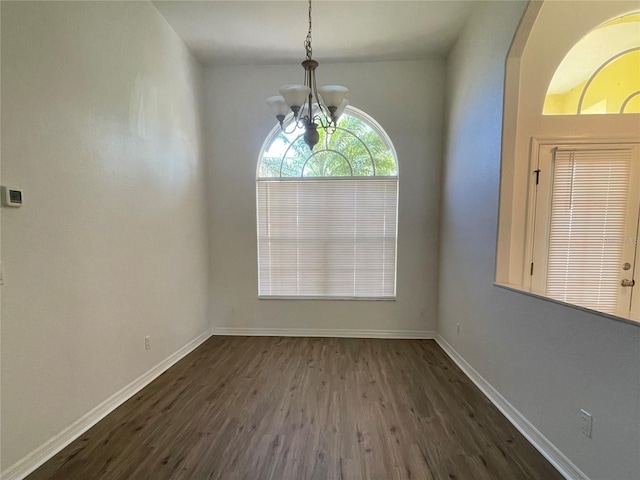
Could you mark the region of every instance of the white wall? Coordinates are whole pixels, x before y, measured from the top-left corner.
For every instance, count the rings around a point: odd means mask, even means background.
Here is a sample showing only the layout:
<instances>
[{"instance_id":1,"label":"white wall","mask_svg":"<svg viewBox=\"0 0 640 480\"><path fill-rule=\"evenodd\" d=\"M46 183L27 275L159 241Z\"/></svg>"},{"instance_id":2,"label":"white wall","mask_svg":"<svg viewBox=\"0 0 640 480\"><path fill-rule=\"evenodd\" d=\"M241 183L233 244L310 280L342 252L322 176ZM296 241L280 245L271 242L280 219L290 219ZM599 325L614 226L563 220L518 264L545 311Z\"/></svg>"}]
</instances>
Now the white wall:
<instances>
[{"instance_id":1,"label":"white wall","mask_svg":"<svg viewBox=\"0 0 640 480\"><path fill-rule=\"evenodd\" d=\"M399 161L399 203L397 301L389 302L360 301L257 300L257 277L255 187L256 167L261 145L276 122L263 101L282 85L301 80L304 72L300 65L228 67L208 69L205 82L210 195L210 221L212 248L211 271L211 309L214 328L276 329L381 330L434 332L437 307L437 261L442 131L444 61L423 61L345 64L320 64L317 74L319 83L343 84L351 88L349 96L351 104L373 116L387 132L394 143Z\"/></svg>"},{"instance_id":2,"label":"white wall","mask_svg":"<svg viewBox=\"0 0 640 480\"><path fill-rule=\"evenodd\" d=\"M198 98L202 71L168 25L150 4L138 2L2 2L2 183L25 189L25 205L18 209L2 208L2 257L6 284L2 293L2 467L3 471L158 363L209 329L206 312L208 275L206 216ZM144 351L144 337L152 334L152 350Z\"/></svg>"},{"instance_id":3,"label":"white wall","mask_svg":"<svg viewBox=\"0 0 640 480\"><path fill-rule=\"evenodd\" d=\"M640 362L640 327L493 286L497 218L504 64L509 45L525 6L522 2L488 2L479 5L449 58L447 75L448 97L447 137L443 181L439 318L438 331L453 348L543 434L591 479L635 480L640 470L640 384L638 374ZM580 408L594 414L593 438L589 439L580 432ZM460 335L456 334L456 323L461 325Z\"/></svg>"}]
</instances>

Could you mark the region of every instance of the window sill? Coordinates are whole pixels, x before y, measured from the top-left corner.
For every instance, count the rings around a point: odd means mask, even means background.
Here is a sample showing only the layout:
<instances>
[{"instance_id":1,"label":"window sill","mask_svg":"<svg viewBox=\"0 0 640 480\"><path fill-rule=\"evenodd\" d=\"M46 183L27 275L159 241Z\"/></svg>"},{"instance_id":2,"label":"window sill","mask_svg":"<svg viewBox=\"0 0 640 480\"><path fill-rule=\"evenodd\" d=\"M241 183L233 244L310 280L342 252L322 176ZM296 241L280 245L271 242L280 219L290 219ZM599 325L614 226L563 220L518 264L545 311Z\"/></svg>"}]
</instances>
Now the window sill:
<instances>
[{"instance_id":1,"label":"window sill","mask_svg":"<svg viewBox=\"0 0 640 480\"><path fill-rule=\"evenodd\" d=\"M640 321L628 318L626 318L606 313L558 300L539 294L528 291L517 285L493 282L493 285L500 288L511 291L554 303L585 312L603 317L616 321L633 325L640 328Z\"/></svg>"},{"instance_id":2,"label":"window sill","mask_svg":"<svg viewBox=\"0 0 640 480\"><path fill-rule=\"evenodd\" d=\"M396 297L348 297L318 296L273 296L259 295L258 298L260 300L325 300L336 301L334 300L343 301L396 301Z\"/></svg>"}]
</instances>

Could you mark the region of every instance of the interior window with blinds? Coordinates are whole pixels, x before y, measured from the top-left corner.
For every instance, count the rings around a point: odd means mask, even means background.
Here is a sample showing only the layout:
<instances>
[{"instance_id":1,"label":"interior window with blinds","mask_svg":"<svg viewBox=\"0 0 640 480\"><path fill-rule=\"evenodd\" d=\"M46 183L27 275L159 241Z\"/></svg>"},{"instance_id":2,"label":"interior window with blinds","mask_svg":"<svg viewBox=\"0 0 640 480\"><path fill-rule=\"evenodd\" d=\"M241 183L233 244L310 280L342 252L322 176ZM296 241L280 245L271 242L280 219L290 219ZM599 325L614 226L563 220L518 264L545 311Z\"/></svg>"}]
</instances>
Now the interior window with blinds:
<instances>
[{"instance_id":1,"label":"interior window with blinds","mask_svg":"<svg viewBox=\"0 0 640 480\"><path fill-rule=\"evenodd\" d=\"M360 111L350 108L341 119L335 132L322 132L319 144L311 151L304 143L299 131L289 134L276 130L265 144L258 168L257 182L258 294L262 298L394 299L396 294L396 267L398 188L397 164L393 147L381 128Z\"/></svg>"},{"instance_id":2,"label":"interior window with blinds","mask_svg":"<svg viewBox=\"0 0 640 480\"><path fill-rule=\"evenodd\" d=\"M616 313L619 287L618 280L624 242L629 238L625 233L628 210L629 179L631 158L629 150L613 151L558 151L555 156L554 177L552 198L546 290L550 297L611 313Z\"/></svg>"},{"instance_id":3,"label":"interior window with blinds","mask_svg":"<svg viewBox=\"0 0 640 480\"><path fill-rule=\"evenodd\" d=\"M594 147L584 146L580 148L556 148L552 150L550 166L542 163L541 169L549 168L550 175L543 177L551 182L539 192L537 228L543 230L544 238L538 231L535 249L545 251L545 261L540 265L532 263L532 269L546 296L614 315L629 316L632 304L638 232L639 192L637 150L632 147Z\"/></svg>"}]
</instances>

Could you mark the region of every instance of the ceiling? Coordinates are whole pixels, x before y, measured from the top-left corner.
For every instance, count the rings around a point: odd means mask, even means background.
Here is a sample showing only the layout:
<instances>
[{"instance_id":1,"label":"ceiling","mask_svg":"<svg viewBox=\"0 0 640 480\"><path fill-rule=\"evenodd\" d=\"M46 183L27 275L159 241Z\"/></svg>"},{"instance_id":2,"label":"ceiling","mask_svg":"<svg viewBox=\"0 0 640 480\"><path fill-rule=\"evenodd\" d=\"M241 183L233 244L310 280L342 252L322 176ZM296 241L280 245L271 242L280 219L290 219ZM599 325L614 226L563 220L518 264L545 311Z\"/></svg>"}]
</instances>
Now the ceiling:
<instances>
[{"instance_id":1,"label":"ceiling","mask_svg":"<svg viewBox=\"0 0 640 480\"><path fill-rule=\"evenodd\" d=\"M474 1L448 0L441 1L363 0L354 1L340 0L316 0L313 4L313 59L326 62L343 62L409 60L446 55L460 32L473 7ZM259 1L176 1L156 0L153 4L196 56L205 65L271 64L299 62L304 58L304 42L308 27L308 3L304 0L272 1L265 0Z\"/></svg>"}]
</instances>

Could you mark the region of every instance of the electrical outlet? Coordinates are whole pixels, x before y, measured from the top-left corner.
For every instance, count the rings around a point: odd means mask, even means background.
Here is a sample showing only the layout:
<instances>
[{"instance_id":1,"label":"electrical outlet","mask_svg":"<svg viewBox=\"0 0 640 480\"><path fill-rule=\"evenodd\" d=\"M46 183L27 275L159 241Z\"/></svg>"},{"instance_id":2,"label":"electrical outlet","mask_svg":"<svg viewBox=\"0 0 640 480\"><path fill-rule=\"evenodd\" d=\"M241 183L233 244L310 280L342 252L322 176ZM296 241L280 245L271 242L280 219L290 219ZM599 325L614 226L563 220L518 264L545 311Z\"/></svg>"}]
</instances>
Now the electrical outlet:
<instances>
[{"instance_id":1,"label":"electrical outlet","mask_svg":"<svg viewBox=\"0 0 640 480\"><path fill-rule=\"evenodd\" d=\"M146 336L144 340L145 340L145 350L150 350L151 348L151 336L149 335L150 336Z\"/></svg>"},{"instance_id":2,"label":"electrical outlet","mask_svg":"<svg viewBox=\"0 0 640 480\"><path fill-rule=\"evenodd\" d=\"M456 330L458 337L460 334L460 328L461 328L459 323L457 323L456 326Z\"/></svg>"},{"instance_id":3,"label":"electrical outlet","mask_svg":"<svg viewBox=\"0 0 640 480\"><path fill-rule=\"evenodd\" d=\"M581 409L580 411L581 415L581 429L583 434L589 438L593 437L592 436L592 415L585 410Z\"/></svg>"}]
</instances>

